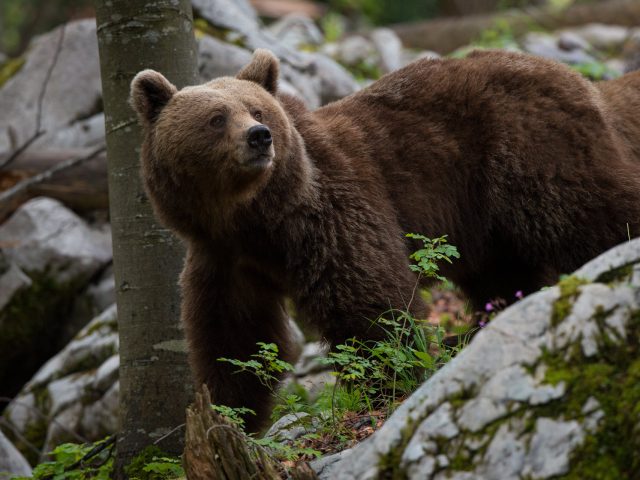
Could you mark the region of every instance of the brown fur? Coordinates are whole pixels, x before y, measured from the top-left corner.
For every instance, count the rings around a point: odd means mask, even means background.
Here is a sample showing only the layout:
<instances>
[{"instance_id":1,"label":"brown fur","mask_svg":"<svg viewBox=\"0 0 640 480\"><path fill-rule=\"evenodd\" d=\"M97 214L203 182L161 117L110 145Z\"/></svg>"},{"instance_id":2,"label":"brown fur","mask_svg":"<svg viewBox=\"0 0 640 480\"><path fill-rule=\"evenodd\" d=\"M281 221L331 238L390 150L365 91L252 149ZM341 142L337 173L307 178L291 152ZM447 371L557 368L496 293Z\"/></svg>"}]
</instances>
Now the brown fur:
<instances>
[{"instance_id":1,"label":"brown fur","mask_svg":"<svg viewBox=\"0 0 640 480\"><path fill-rule=\"evenodd\" d=\"M446 233L463 257L444 271L478 305L495 296L511 298L516 290L532 291L556 281L559 274L569 272L597 254L627 238L627 223L635 236L640 230L640 98L638 73L595 86L560 64L528 56L499 52L476 53L463 60L421 60L386 76L365 90L310 113L297 100L276 94L278 62L269 52L257 50L254 61L235 78L222 78L177 92L158 72L142 71L132 84L132 100L147 131L142 153L142 173L150 199L161 221L186 239L188 253L182 277L183 303L182 309L196 380L210 385L215 403L253 407L259 415L248 427L253 430L268 413L267 391L254 379L215 360L220 357L248 359L258 341L277 343L287 360L292 358L283 299L290 295L302 315L317 325L329 341L340 342L351 336L369 337L380 335L370 322L391 307L424 313L425 306L414 295L416 277L408 270L408 254L416 248L402 237L408 231L435 237ZM270 128L273 138L271 164L259 169L248 168L247 129L261 122ZM218 114L226 116L224 127L213 127L209 121Z\"/></svg>"}]
</instances>

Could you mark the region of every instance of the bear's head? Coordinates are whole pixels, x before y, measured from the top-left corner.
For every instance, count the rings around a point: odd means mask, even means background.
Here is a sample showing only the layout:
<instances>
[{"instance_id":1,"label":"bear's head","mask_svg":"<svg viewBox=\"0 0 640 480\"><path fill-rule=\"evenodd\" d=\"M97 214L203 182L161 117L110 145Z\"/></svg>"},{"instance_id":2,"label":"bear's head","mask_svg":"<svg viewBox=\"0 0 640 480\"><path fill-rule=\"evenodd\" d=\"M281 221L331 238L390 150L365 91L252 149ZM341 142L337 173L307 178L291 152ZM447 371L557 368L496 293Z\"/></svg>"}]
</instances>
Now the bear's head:
<instances>
[{"instance_id":1,"label":"bear's head","mask_svg":"<svg viewBox=\"0 0 640 480\"><path fill-rule=\"evenodd\" d=\"M145 134L141 156L143 181L156 211L163 223L182 233L195 225L208 230L215 226L202 224L222 219L233 207L250 201L267 185L269 180L291 154L295 141L295 131L287 115L276 98L279 62L270 51L258 49L251 62L235 77L221 77L202 85L187 87L179 91L161 74L152 70L144 70L136 75L131 86L131 104L137 113Z\"/></svg>"}]
</instances>

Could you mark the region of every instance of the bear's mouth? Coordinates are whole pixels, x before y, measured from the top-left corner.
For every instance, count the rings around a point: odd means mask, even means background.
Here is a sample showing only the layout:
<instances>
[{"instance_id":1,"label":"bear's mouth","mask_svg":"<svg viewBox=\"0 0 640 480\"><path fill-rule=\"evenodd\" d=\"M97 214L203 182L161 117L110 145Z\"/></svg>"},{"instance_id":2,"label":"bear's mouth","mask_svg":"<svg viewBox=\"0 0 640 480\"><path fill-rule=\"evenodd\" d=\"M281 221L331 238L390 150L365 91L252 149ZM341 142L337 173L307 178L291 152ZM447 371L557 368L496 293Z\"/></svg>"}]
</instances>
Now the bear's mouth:
<instances>
[{"instance_id":1,"label":"bear's mouth","mask_svg":"<svg viewBox=\"0 0 640 480\"><path fill-rule=\"evenodd\" d=\"M244 167L253 171L260 170L265 170L271 166L272 162L272 156L267 153L263 153L265 154L260 154L253 157L244 162Z\"/></svg>"}]
</instances>

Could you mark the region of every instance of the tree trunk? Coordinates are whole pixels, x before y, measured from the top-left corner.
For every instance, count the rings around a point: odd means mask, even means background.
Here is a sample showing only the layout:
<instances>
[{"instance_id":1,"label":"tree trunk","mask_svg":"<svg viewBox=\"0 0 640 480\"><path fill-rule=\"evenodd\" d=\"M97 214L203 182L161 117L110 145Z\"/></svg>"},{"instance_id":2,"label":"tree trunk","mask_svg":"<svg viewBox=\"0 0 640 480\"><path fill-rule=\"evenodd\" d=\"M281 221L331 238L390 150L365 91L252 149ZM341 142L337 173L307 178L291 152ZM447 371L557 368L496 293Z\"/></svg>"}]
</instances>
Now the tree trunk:
<instances>
[{"instance_id":1,"label":"tree trunk","mask_svg":"<svg viewBox=\"0 0 640 480\"><path fill-rule=\"evenodd\" d=\"M142 69L151 68L161 72L178 87L197 82L196 49L192 26L191 6L189 0L95 0L105 116L109 181L110 213L112 224L120 342L120 433L118 437L116 468L117 478L126 478L122 467L146 446L155 443L167 453L181 453L183 442L181 429L166 435L184 423L186 407L192 396L183 332L179 324L179 295L177 289L177 278L182 265L183 249L178 240L157 224L139 178L139 148L142 133L128 104L130 83L134 75Z\"/></svg>"},{"instance_id":2,"label":"tree trunk","mask_svg":"<svg viewBox=\"0 0 640 480\"><path fill-rule=\"evenodd\" d=\"M392 27L406 47L426 49L445 54L465 45L478 38L482 32L488 29L495 28L497 19L505 22L517 36L530 30L533 24L549 30L595 22L631 26L640 24L640 3L636 0L612 0L607 2L588 4L578 4L563 10L533 7L525 9L492 14L473 15L464 17L442 18L429 21L401 24Z\"/></svg>"}]
</instances>

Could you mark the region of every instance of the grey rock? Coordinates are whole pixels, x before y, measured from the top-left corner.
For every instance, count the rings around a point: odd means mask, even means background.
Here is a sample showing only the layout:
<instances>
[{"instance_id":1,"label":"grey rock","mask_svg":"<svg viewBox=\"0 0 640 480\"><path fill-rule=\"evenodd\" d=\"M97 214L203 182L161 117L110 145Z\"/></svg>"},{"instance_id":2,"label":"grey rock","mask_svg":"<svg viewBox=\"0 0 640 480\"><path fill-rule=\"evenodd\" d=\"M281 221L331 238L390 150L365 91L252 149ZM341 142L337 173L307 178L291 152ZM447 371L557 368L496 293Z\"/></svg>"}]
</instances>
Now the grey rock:
<instances>
[{"instance_id":1,"label":"grey rock","mask_svg":"<svg viewBox=\"0 0 640 480\"><path fill-rule=\"evenodd\" d=\"M79 442L83 438L76 433L79 429L81 419L83 412L83 405L80 403L69 403L66 408L58 412L49 420L46 438L41 452L40 461L44 461L48 459L48 453L60 444L70 442Z\"/></svg>"},{"instance_id":2,"label":"grey rock","mask_svg":"<svg viewBox=\"0 0 640 480\"><path fill-rule=\"evenodd\" d=\"M47 387L48 394L50 401L50 407L49 414L55 417L63 409L74 403L79 404L77 401L81 397L84 390L90 384L92 379L89 376L78 373L61 378L50 383Z\"/></svg>"},{"instance_id":3,"label":"grey rock","mask_svg":"<svg viewBox=\"0 0 640 480\"><path fill-rule=\"evenodd\" d=\"M462 408L458 415L458 424L462 428L474 432L478 431L495 420L504 416L508 411L506 403L489 398L480 397L469 400Z\"/></svg>"},{"instance_id":4,"label":"grey rock","mask_svg":"<svg viewBox=\"0 0 640 480\"><path fill-rule=\"evenodd\" d=\"M16 265L12 263L8 267L8 268L0 273L0 311L4 308L16 294L22 290L27 289L32 285L32 280ZM0 250L0 256L3 256L2 252Z\"/></svg>"},{"instance_id":5,"label":"grey rock","mask_svg":"<svg viewBox=\"0 0 640 480\"><path fill-rule=\"evenodd\" d=\"M381 464L389 465L389 459L397 459L393 465L406 479L469 479L498 480L528 478L556 478L571 473L570 459L586 438L586 433L596 433L606 420L606 413L595 396L587 399L578 418L564 418L563 407L572 402L575 389L567 389L565 382L547 383L547 355L553 355L567 362L584 361L606 362L608 357L600 352L604 337L625 347L631 338L628 333L640 308L640 276L634 273L640 262L640 241L634 240L610 250L575 273L607 283L590 283L578 287L570 298L562 297L559 286L535 293L500 313L464 350L409 397L374 435L354 448L347 460L331 463L331 478L350 479L374 479L389 474L378 469ZM570 312L563 318L553 317L555 303L570 301ZM462 462L469 462L464 471L454 470ZM557 415L550 415L546 405L553 405Z\"/></svg>"},{"instance_id":6,"label":"grey rock","mask_svg":"<svg viewBox=\"0 0 640 480\"><path fill-rule=\"evenodd\" d=\"M528 476L532 478L551 478L568 473L570 456L574 448L582 443L584 436L583 429L577 421L559 421L547 418L537 418L535 429L529 448L529 453L522 472L523 476Z\"/></svg>"},{"instance_id":7,"label":"grey rock","mask_svg":"<svg viewBox=\"0 0 640 480\"><path fill-rule=\"evenodd\" d=\"M233 31L232 38L226 39L239 41L250 50L261 48L270 49L277 56L291 65L298 68L305 68L307 65L302 56L294 49L287 46L278 40L274 35L262 28L256 17L248 14L248 9L240 4L230 0L192 0L194 13L204 18L214 26Z\"/></svg>"},{"instance_id":8,"label":"grey rock","mask_svg":"<svg viewBox=\"0 0 640 480\"><path fill-rule=\"evenodd\" d=\"M289 317L288 320L288 326L290 334L292 339L295 343L300 352L303 350L305 342L305 338L304 334L296 322L293 318Z\"/></svg>"},{"instance_id":9,"label":"grey rock","mask_svg":"<svg viewBox=\"0 0 640 480\"><path fill-rule=\"evenodd\" d=\"M102 312L110 306L114 304L116 300L115 287L115 280L112 267L110 265L101 275L97 282L90 285L87 289L86 295L89 297L90 302L98 312Z\"/></svg>"},{"instance_id":10,"label":"grey rock","mask_svg":"<svg viewBox=\"0 0 640 480\"><path fill-rule=\"evenodd\" d=\"M375 63L375 59L376 51L374 45L364 37L359 35L355 35L345 38L339 45L337 54L339 61L347 65L356 65L362 62L366 62Z\"/></svg>"},{"instance_id":11,"label":"grey rock","mask_svg":"<svg viewBox=\"0 0 640 480\"><path fill-rule=\"evenodd\" d=\"M68 23L65 28L62 46L57 62L47 83L42 106L42 120L41 129L51 134L70 125L77 120L86 118L98 112L101 95L101 87L95 19L87 19ZM22 144L35 133L38 99L42 91L46 76L58 45L62 26L33 40L26 54L26 60L22 68L0 89L0 155ZM9 128L13 129L13 135L16 145L11 145Z\"/></svg>"},{"instance_id":12,"label":"grey rock","mask_svg":"<svg viewBox=\"0 0 640 480\"><path fill-rule=\"evenodd\" d=\"M82 283L111 261L111 234L107 231L93 230L79 217L55 200L41 197L29 201L19 208L0 228L0 243L9 246L4 248L7 259L18 266L27 274L46 273L55 283L62 284L73 282Z\"/></svg>"},{"instance_id":13,"label":"grey rock","mask_svg":"<svg viewBox=\"0 0 640 480\"><path fill-rule=\"evenodd\" d=\"M626 65L625 60L617 58L607 60L604 62L608 71L604 74L603 79L607 80L610 79L616 78L623 75L625 73Z\"/></svg>"},{"instance_id":14,"label":"grey rock","mask_svg":"<svg viewBox=\"0 0 640 480\"><path fill-rule=\"evenodd\" d=\"M32 470L29 464L19 451L15 447L0 430L0 480L8 480L16 476L26 477L30 477L32 473Z\"/></svg>"},{"instance_id":15,"label":"grey rock","mask_svg":"<svg viewBox=\"0 0 640 480\"><path fill-rule=\"evenodd\" d=\"M602 281L603 277L615 272L633 264L637 262L637 252L640 247L640 238L636 238L622 244L616 248L602 254L579 269L573 275L592 282Z\"/></svg>"},{"instance_id":16,"label":"grey rock","mask_svg":"<svg viewBox=\"0 0 640 480\"><path fill-rule=\"evenodd\" d=\"M119 374L119 367L120 363L118 354L114 354L105 361L98 369L93 379L92 388L97 391L105 391L113 385L118 380Z\"/></svg>"},{"instance_id":17,"label":"grey rock","mask_svg":"<svg viewBox=\"0 0 640 480\"><path fill-rule=\"evenodd\" d=\"M208 35L204 35L198 41L198 65L200 76L202 81L207 81L222 76L235 76L239 70L250 62L252 56L251 52L238 46L229 44Z\"/></svg>"},{"instance_id":18,"label":"grey rock","mask_svg":"<svg viewBox=\"0 0 640 480\"><path fill-rule=\"evenodd\" d=\"M526 372L522 365L514 365L499 371L482 386L478 397L506 403L513 402L525 402L532 405L544 404L554 399L562 397L565 392L564 384L552 385L544 384L540 386L540 380L533 377Z\"/></svg>"},{"instance_id":19,"label":"grey rock","mask_svg":"<svg viewBox=\"0 0 640 480\"><path fill-rule=\"evenodd\" d=\"M632 32L626 27L621 26L593 23L569 30L568 31L580 37L597 49L602 50L620 50Z\"/></svg>"},{"instance_id":20,"label":"grey rock","mask_svg":"<svg viewBox=\"0 0 640 480\"><path fill-rule=\"evenodd\" d=\"M303 347L302 352L294 368L294 372L297 377L301 377L312 373L316 373L327 369L329 368L318 360L326 357L329 349L327 342L316 341L307 343Z\"/></svg>"},{"instance_id":21,"label":"grey rock","mask_svg":"<svg viewBox=\"0 0 640 480\"><path fill-rule=\"evenodd\" d=\"M636 308L637 301L633 290L626 286L611 287L601 284L591 284L580 287L581 295L576 299L571 312L557 328L554 336L548 338L546 347L560 350L576 344L581 346L583 354L587 357L591 357L598 352L598 339L603 333L612 334L624 340L625 334L626 319L631 309ZM608 327L606 332L601 331L602 326L599 320L600 312L610 312L603 324Z\"/></svg>"},{"instance_id":22,"label":"grey rock","mask_svg":"<svg viewBox=\"0 0 640 480\"><path fill-rule=\"evenodd\" d=\"M245 18L249 19L253 22L259 22L259 18L257 13L251 4L250 0L234 0L235 6L244 14Z\"/></svg>"},{"instance_id":23,"label":"grey rock","mask_svg":"<svg viewBox=\"0 0 640 480\"><path fill-rule=\"evenodd\" d=\"M242 2L244 5L238 2L225 0L193 0L192 5L194 10L197 15L209 21L213 25L240 32L252 29L257 29L261 27L260 21L252 8L247 8L246 2Z\"/></svg>"},{"instance_id":24,"label":"grey rock","mask_svg":"<svg viewBox=\"0 0 640 480\"><path fill-rule=\"evenodd\" d=\"M70 374L97 368L114 353L118 351L119 342L117 334L117 313L116 306L112 305L86 325L65 348L43 365L26 385L27 390L44 385Z\"/></svg>"},{"instance_id":25,"label":"grey rock","mask_svg":"<svg viewBox=\"0 0 640 480\"><path fill-rule=\"evenodd\" d=\"M309 462L310 467L313 469L321 480L332 480L338 478L335 475L334 467L340 464L340 462L346 460L351 454L353 450L351 448L340 452L322 457Z\"/></svg>"},{"instance_id":26,"label":"grey rock","mask_svg":"<svg viewBox=\"0 0 640 480\"><path fill-rule=\"evenodd\" d=\"M632 29L632 32L629 38L625 43L622 54L623 56L624 67L623 72L626 73L640 69L640 29Z\"/></svg>"},{"instance_id":27,"label":"grey rock","mask_svg":"<svg viewBox=\"0 0 640 480\"><path fill-rule=\"evenodd\" d=\"M31 441L45 453L61 442L76 441L81 437L94 441L116 432L118 424L118 398L119 394L118 371L119 366L116 309L114 304L86 325L64 349L44 364L8 406L4 414L5 420L21 435L36 431L44 432L41 438L35 438Z\"/></svg>"},{"instance_id":28,"label":"grey rock","mask_svg":"<svg viewBox=\"0 0 640 480\"><path fill-rule=\"evenodd\" d=\"M305 412L298 413L290 413L283 416L271 426L264 436L266 438L271 438L279 442L287 441L291 442L306 434L315 432L317 423L311 415Z\"/></svg>"},{"instance_id":29,"label":"grey rock","mask_svg":"<svg viewBox=\"0 0 640 480\"><path fill-rule=\"evenodd\" d=\"M91 309L78 309L75 313L67 314L91 278L111 261L111 236L108 230L91 228L82 219L55 200L44 198L36 198L22 205L0 228L0 243L3 247L3 258L11 267L0 278L5 287L2 291L3 308L0 312L0 391L5 395L13 395L28 379L37 368L64 346L81 326L87 323L95 312Z\"/></svg>"},{"instance_id":30,"label":"grey rock","mask_svg":"<svg viewBox=\"0 0 640 480\"><path fill-rule=\"evenodd\" d=\"M85 406L79 429L87 438L95 439L99 439L117 432L119 428L119 381L116 381L99 400Z\"/></svg>"},{"instance_id":31,"label":"grey rock","mask_svg":"<svg viewBox=\"0 0 640 480\"><path fill-rule=\"evenodd\" d=\"M35 395L31 392L24 392L14 398L5 411L4 416L19 432L25 432L29 425L35 423L38 419L38 415Z\"/></svg>"},{"instance_id":32,"label":"grey rock","mask_svg":"<svg viewBox=\"0 0 640 480\"><path fill-rule=\"evenodd\" d=\"M582 36L578 35L574 32L569 31L565 31L560 33L557 42L559 48L570 51L575 50L580 50L587 51L591 49L591 46Z\"/></svg>"},{"instance_id":33,"label":"grey rock","mask_svg":"<svg viewBox=\"0 0 640 480\"><path fill-rule=\"evenodd\" d=\"M558 46L558 42L556 38L549 35L536 32L526 34L522 42L523 49L527 52L535 55L570 64L578 64L594 62L595 58L585 51L580 49L566 50Z\"/></svg>"},{"instance_id":34,"label":"grey rock","mask_svg":"<svg viewBox=\"0 0 640 480\"><path fill-rule=\"evenodd\" d=\"M379 28L371 31L370 38L379 56L379 65L383 73L387 73L396 70L403 66L402 55L402 42L393 30L386 28Z\"/></svg>"},{"instance_id":35,"label":"grey rock","mask_svg":"<svg viewBox=\"0 0 640 480\"><path fill-rule=\"evenodd\" d=\"M336 376L330 371L323 371L316 373L311 373L295 379L295 382L301 386L306 390L309 400L314 401L324 390L327 385L331 386L335 384L336 380Z\"/></svg>"},{"instance_id":36,"label":"grey rock","mask_svg":"<svg viewBox=\"0 0 640 480\"><path fill-rule=\"evenodd\" d=\"M586 431L590 433L595 432L599 426L601 420L605 417L605 413L600 407L600 403L594 397L590 397L585 404L582 409L582 413L585 415L585 419L583 423L583 426Z\"/></svg>"},{"instance_id":37,"label":"grey rock","mask_svg":"<svg viewBox=\"0 0 640 480\"><path fill-rule=\"evenodd\" d=\"M299 49L300 47L312 45L318 46L324 42L324 36L322 32L313 20L302 14L293 13L285 16L270 25L267 30L285 45L292 48Z\"/></svg>"},{"instance_id":38,"label":"grey rock","mask_svg":"<svg viewBox=\"0 0 640 480\"><path fill-rule=\"evenodd\" d=\"M515 480L520 478L519 474L522 470L524 466L526 454L525 440L522 437L521 433L524 429L524 423L522 419L518 418L513 418L501 425L490 442L482 463L479 467L479 473L488 480Z\"/></svg>"},{"instance_id":39,"label":"grey rock","mask_svg":"<svg viewBox=\"0 0 640 480\"><path fill-rule=\"evenodd\" d=\"M281 64L281 75L279 89L283 83L288 83L294 90L299 98L305 101L308 108L314 109L320 106L320 90L321 86L319 78L313 76L314 70L308 57L303 55L309 68L305 69L305 74L287 64Z\"/></svg>"},{"instance_id":40,"label":"grey rock","mask_svg":"<svg viewBox=\"0 0 640 480\"><path fill-rule=\"evenodd\" d=\"M250 51L205 35L198 42L199 53L198 57L199 73L202 81L207 81L222 76L235 76L239 70L251 61L252 55ZM319 91L321 88L320 79L311 77L307 74L303 73L287 64L282 64L279 82L279 90L296 96L304 100L311 109L320 105ZM304 65L312 61L308 59Z\"/></svg>"},{"instance_id":41,"label":"grey rock","mask_svg":"<svg viewBox=\"0 0 640 480\"><path fill-rule=\"evenodd\" d=\"M359 90L360 87L351 74L342 66L331 58L321 53L311 53L303 55L310 61L312 75L318 80L317 89L319 98L322 105L338 100Z\"/></svg>"},{"instance_id":42,"label":"grey rock","mask_svg":"<svg viewBox=\"0 0 640 480\"><path fill-rule=\"evenodd\" d=\"M68 126L44 135L35 142L31 148L35 149L56 148L82 148L96 146L105 142L105 119L103 113L98 113L87 118L83 118L73 122Z\"/></svg>"}]
</instances>

